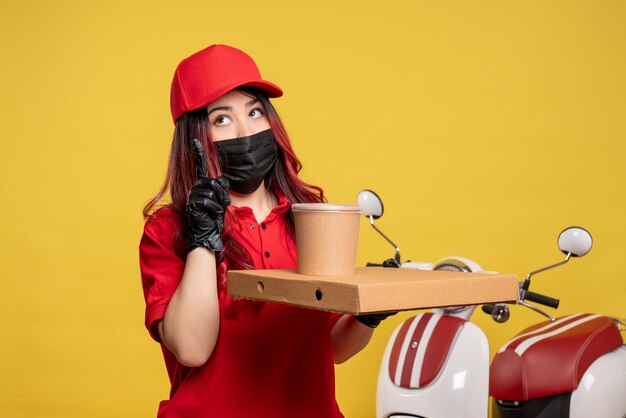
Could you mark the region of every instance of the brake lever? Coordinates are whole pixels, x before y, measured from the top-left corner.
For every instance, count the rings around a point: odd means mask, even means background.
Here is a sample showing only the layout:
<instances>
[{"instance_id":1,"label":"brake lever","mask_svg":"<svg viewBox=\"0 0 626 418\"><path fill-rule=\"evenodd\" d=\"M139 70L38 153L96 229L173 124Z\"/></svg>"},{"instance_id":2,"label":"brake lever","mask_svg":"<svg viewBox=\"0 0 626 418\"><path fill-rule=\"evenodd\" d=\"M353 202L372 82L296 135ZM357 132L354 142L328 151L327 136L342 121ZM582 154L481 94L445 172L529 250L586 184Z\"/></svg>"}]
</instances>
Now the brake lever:
<instances>
[{"instance_id":1,"label":"brake lever","mask_svg":"<svg viewBox=\"0 0 626 418\"><path fill-rule=\"evenodd\" d=\"M518 300L517 303L518 304L528 308L546 317L552 322L556 319L550 315L546 312L541 309L534 306L522 300Z\"/></svg>"}]
</instances>

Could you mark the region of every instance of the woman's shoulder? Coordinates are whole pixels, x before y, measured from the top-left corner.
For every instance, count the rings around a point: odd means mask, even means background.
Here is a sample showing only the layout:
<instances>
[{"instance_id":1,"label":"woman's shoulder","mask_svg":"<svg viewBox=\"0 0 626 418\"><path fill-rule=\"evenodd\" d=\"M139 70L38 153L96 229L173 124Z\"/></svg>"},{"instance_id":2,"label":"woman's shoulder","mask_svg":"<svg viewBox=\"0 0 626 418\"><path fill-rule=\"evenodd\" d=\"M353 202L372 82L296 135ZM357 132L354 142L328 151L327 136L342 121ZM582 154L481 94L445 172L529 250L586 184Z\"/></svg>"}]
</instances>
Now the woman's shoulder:
<instances>
[{"instance_id":1,"label":"woman's shoulder","mask_svg":"<svg viewBox=\"0 0 626 418\"><path fill-rule=\"evenodd\" d=\"M181 221L180 216L175 213L170 204L156 209L148 218L145 223L144 229L144 233L155 232L160 235L171 236L181 228Z\"/></svg>"}]
</instances>

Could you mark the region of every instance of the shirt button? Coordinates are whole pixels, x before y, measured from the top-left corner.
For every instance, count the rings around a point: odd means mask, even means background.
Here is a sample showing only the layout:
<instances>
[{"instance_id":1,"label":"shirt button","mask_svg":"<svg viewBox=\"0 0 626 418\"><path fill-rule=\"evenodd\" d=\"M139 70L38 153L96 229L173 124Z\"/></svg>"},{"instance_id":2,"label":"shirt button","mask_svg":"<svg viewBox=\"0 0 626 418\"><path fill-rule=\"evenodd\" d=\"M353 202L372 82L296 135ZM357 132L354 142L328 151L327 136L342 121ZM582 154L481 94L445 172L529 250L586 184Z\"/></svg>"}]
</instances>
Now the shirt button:
<instances>
[{"instance_id":1,"label":"shirt button","mask_svg":"<svg viewBox=\"0 0 626 418\"><path fill-rule=\"evenodd\" d=\"M250 229L254 229L255 227L255 225L254 224L250 224L249 227Z\"/></svg>"},{"instance_id":2,"label":"shirt button","mask_svg":"<svg viewBox=\"0 0 626 418\"><path fill-rule=\"evenodd\" d=\"M265 224L261 224L261 227L264 231L266 229L266 225Z\"/></svg>"},{"instance_id":3,"label":"shirt button","mask_svg":"<svg viewBox=\"0 0 626 418\"><path fill-rule=\"evenodd\" d=\"M266 258L269 258L270 257L270 253L266 251L264 254Z\"/></svg>"}]
</instances>

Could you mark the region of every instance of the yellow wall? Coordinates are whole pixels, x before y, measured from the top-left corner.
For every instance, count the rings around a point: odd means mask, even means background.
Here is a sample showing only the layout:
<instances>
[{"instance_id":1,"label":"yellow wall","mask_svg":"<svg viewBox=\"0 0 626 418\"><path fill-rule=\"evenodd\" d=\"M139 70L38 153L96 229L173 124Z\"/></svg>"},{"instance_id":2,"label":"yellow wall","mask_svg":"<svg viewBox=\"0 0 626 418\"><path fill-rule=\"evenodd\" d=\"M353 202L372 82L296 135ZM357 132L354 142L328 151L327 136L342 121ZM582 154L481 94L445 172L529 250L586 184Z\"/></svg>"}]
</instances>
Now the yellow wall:
<instances>
[{"instance_id":1,"label":"yellow wall","mask_svg":"<svg viewBox=\"0 0 626 418\"><path fill-rule=\"evenodd\" d=\"M168 107L170 78L179 59L214 42L239 46L256 58L265 76L286 89L285 97L275 101L304 164L303 177L324 187L331 202L350 203L362 187L376 190L385 200L386 213L378 225L398 242L406 259L433 261L452 253L475 259L486 269L519 274L561 259L555 236L568 224L585 225L595 236L591 255L535 279L534 290L562 298L559 315L585 310L626 317L624 260L626 149L626 4L622 1L346 1L95 1L4 1L0 9L0 181L2 200L0 207L0 412L1 418L151 417L169 389L160 353L143 328L143 306L136 250L142 228L141 207L163 180L172 128ZM350 363L337 367L338 399L347 417L373 417L376 374L387 337L408 313L386 320L369 347ZM539 316L514 307L510 323L497 326L479 315L474 320L486 329L494 348ZM359 264L392 256L392 249L362 222Z\"/></svg>"}]
</instances>

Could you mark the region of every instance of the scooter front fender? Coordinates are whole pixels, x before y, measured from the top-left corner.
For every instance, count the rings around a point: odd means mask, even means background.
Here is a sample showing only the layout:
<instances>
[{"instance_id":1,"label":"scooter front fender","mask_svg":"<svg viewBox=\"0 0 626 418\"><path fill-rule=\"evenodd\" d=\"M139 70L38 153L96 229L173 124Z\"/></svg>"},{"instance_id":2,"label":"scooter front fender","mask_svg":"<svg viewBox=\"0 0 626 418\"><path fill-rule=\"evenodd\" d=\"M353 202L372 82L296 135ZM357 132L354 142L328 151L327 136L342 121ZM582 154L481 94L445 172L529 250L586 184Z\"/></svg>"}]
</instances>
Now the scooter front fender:
<instances>
[{"instance_id":1,"label":"scooter front fender","mask_svg":"<svg viewBox=\"0 0 626 418\"><path fill-rule=\"evenodd\" d=\"M395 378L391 376L389 364L394 343L400 331L402 324L397 327L389 341L384 354L379 373L376 406L377 418L389 418L395 416L442 417L455 418L484 418L488 416L489 358L489 347L487 338L482 330L470 322L465 322L457 332L444 363L435 379L424 387L412 388L402 387L393 382ZM422 368L424 359L417 356L412 368L416 370ZM436 314L432 317L438 321L451 320L449 316ZM428 344L428 341L418 341L406 340L407 344Z\"/></svg>"}]
</instances>

